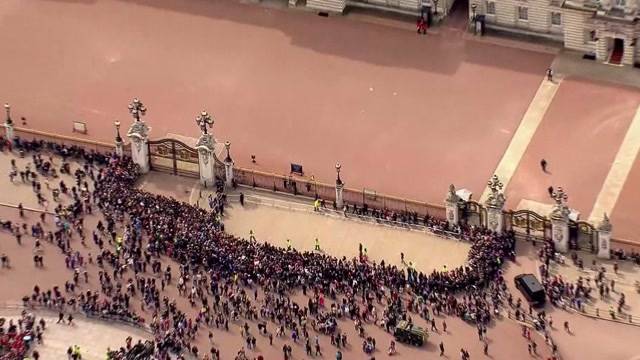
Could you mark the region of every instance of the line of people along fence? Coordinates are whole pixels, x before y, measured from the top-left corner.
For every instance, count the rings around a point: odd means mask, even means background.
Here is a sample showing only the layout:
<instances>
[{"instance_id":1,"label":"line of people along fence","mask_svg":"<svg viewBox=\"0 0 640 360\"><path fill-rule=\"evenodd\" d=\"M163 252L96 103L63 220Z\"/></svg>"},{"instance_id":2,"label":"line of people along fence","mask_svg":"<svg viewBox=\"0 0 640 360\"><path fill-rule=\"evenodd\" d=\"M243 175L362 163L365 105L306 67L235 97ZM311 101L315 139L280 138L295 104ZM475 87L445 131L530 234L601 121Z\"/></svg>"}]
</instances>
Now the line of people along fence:
<instances>
[{"instance_id":1,"label":"line of people along fence","mask_svg":"<svg viewBox=\"0 0 640 360\"><path fill-rule=\"evenodd\" d=\"M276 174L252 169L237 167L234 170L234 179L238 184L290 194L322 199L331 203L336 200L335 186L298 176ZM444 206L381 194L345 187L343 191L343 199L346 204L373 209L385 209L397 212L414 212L422 217L426 215L441 219L445 219L445 210Z\"/></svg>"},{"instance_id":2,"label":"line of people along fence","mask_svg":"<svg viewBox=\"0 0 640 360\"><path fill-rule=\"evenodd\" d=\"M240 167L234 167L234 178L237 184L313 198L319 198L331 202L335 201L336 196L335 185L324 183L308 178L299 176L278 174ZM345 187L343 191L343 199L346 204L367 208L384 209L395 212L417 213L421 218L426 215L435 218L446 219L446 211L443 205L417 201L378 193L371 191L349 188ZM103 153L114 152L115 144L107 143L86 139L49 133L27 128L14 127L15 135L21 138L31 140L36 139L71 146L77 146L85 149ZM625 246L637 247L638 243L630 240L615 238L611 240L620 245ZM514 213L508 210L505 214L506 219ZM508 230L512 222L505 220L505 224ZM126 144L124 149L127 154L130 144Z\"/></svg>"}]
</instances>

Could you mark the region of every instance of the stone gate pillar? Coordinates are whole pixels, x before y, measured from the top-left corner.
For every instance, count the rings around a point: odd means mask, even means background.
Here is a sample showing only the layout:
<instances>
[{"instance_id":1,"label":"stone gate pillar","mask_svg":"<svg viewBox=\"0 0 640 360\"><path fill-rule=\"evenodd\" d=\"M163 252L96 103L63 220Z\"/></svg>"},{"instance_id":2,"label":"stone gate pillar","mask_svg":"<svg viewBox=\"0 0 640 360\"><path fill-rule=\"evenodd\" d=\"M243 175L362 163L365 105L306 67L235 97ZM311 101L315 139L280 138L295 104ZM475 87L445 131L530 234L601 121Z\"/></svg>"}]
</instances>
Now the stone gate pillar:
<instances>
[{"instance_id":1,"label":"stone gate pillar","mask_svg":"<svg viewBox=\"0 0 640 360\"><path fill-rule=\"evenodd\" d=\"M147 173L150 169L150 165L148 139L148 134L151 129L145 122L141 120L141 117L145 115L147 110L143 103L135 97L132 102L128 106L129 111L134 119L134 122L129 129L127 135L131 142L131 155L133 162L139 166L141 174Z\"/></svg>"},{"instance_id":2,"label":"stone gate pillar","mask_svg":"<svg viewBox=\"0 0 640 360\"><path fill-rule=\"evenodd\" d=\"M336 185L335 192L336 190L336 206L338 210L342 210L342 209L344 205L343 194L344 184L340 176L341 165L338 162L335 167L336 169L337 174Z\"/></svg>"},{"instance_id":3,"label":"stone gate pillar","mask_svg":"<svg viewBox=\"0 0 640 360\"><path fill-rule=\"evenodd\" d=\"M226 157L224 161L225 171L225 185L228 187L232 187L233 185L234 176L233 167L234 164L232 159L230 156L230 145L231 145L229 141L226 141L225 144L226 153Z\"/></svg>"},{"instance_id":4,"label":"stone gate pillar","mask_svg":"<svg viewBox=\"0 0 640 360\"><path fill-rule=\"evenodd\" d=\"M14 125L10 115L10 105L6 102L4 105L6 113L6 119L4 124L2 125L5 127L6 135L7 140L11 142L11 145L13 145L13 141L15 136L14 133Z\"/></svg>"},{"instance_id":5,"label":"stone gate pillar","mask_svg":"<svg viewBox=\"0 0 640 360\"><path fill-rule=\"evenodd\" d=\"M555 191L553 191L551 196L556 203L549 217L550 217L552 225L552 238L556 251L563 253L566 253L569 249L569 209L566 204L568 197L562 188L558 187Z\"/></svg>"},{"instance_id":6,"label":"stone gate pillar","mask_svg":"<svg viewBox=\"0 0 640 360\"><path fill-rule=\"evenodd\" d=\"M196 145L196 150L198 150L199 158L199 163L200 183L206 187L215 185L215 155L214 157L215 142L212 134L209 133L208 128L211 128L214 122L213 118L205 111L202 111L196 118L196 122L200 128L202 133Z\"/></svg>"},{"instance_id":7,"label":"stone gate pillar","mask_svg":"<svg viewBox=\"0 0 640 360\"><path fill-rule=\"evenodd\" d=\"M127 134L127 135L131 142L131 155L133 162L139 166L141 174L148 173L150 169L149 157L148 134L150 128L142 121L136 121L131 126Z\"/></svg>"},{"instance_id":8,"label":"stone gate pillar","mask_svg":"<svg viewBox=\"0 0 640 360\"><path fill-rule=\"evenodd\" d=\"M598 226L597 231L597 258L610 259L610 242L612 230L612 226L608 217L605 212L603 219Z\"/></svg>"},{"instance_id":9,"label":"stone gate pillar","mask_svg":"<svg viewBox=\"0 0 640 360\"><path fill-rule=\"evenodd\" d=\"M460 197L456 193L455 185L451 184L445 200L446 214L447 222L451 225L459 225L459 205L461 201Z\"/></svg>"},{"instance_id":10,"label":"stone gate pillar","mask_svg":"<svg viewBox=\"0 0 640 360\"><path fill-rule=\"evenodd\" d=\"M506 199L502 191L504 185L499 180L498 175L494 175L488 183L488 186L491 191L485 202L487 213L486 227L500 235L504 229L504 219L503 210Z\"/></svg>"},{"instance_id":11,"label":"stone gate pillar","mask_svg":"<svg viewBox=\"0 0 640 360\"><path fill-rule=\"evenodd\" d=\"M115 152L118 157L122 157L124 154L124 143L122 138L120 134L120 125L121 125L119 121L115 121L114 125L115 125L116 130L115 145Z\"/></svg>"}]
</instances>

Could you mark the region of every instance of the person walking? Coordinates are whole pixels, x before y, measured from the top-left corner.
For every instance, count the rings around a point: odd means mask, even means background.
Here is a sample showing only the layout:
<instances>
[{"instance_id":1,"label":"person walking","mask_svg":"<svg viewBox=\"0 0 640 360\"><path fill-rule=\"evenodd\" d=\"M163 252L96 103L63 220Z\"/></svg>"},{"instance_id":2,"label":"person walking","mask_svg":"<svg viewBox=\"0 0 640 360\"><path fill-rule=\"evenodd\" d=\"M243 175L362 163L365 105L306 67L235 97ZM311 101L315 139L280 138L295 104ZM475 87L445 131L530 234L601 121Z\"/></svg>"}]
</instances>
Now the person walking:
<instances>
[{"instance_id":1,"label":"person walking","mask_svg":"<svg viewBox=\"0 0 640 360\"><path fill-rule=\"evenodd\" d=\"M440 353L440 357L444 356L445 352L445 350L443 342L441 341L439 345Z\"/></svg>"},{"instance_id":2,"label":"person walking","mask_svg":"<svg viewBox=\"0 0 640 360\"><path fill-rule=\"evenodd\" d=\"M315 251L321 251L321 250L318 238L316 236L315 241Z\"/></svg>"},{"instance_id":3,"label":"person walking","mask_svg":"<svg viewBox=\"0 0 640 360\"><path fill-rule=\"evenodd\" d=\"M547 173L547 167L548 163L547 163L546 159L542 158L544 159L541 159L540 164L541 168L544 173Z\"/></svg>"},{"instance_id":4,"label":"person walking","mask_svg":"<svg viewBox=\"0 0 640 360\"><path fill-rule=\"evenodd\" d=\"M424 17L420 16L417 20L416 27L417 25L417 33L420 34L426 35L427 31L427 25L425 20Z\"/></svg>"},{"instance_id":5,"label":"person walking","mask_svg":"<svg viewBox=\"0 0 640 360\"><path fill-rule=\"evenodd\" d=\"M546 71L546 76L548 81L553 82L553 70L550 66Z\"/></svg>"}]
</instances>

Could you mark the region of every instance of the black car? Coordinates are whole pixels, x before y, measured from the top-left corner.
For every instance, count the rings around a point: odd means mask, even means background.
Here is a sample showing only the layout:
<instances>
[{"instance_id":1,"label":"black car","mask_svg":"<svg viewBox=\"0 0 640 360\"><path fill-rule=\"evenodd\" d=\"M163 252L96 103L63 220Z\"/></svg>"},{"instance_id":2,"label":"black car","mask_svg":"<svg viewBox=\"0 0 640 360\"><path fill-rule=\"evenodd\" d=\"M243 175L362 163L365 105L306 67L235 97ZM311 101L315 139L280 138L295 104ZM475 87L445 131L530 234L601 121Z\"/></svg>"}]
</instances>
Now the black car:
<instances>
[{"instance_id":1,"label":"black car","mask_svg":"<svg viewBox=\"0 0 640 360\"><path fill-rule=\"evenodd\" d=\"M532 274L520 274L514 278L515 286L533 306L540 307L544 305L546 295L543 287L536 277Z\"/></svg>"}]
</instances>

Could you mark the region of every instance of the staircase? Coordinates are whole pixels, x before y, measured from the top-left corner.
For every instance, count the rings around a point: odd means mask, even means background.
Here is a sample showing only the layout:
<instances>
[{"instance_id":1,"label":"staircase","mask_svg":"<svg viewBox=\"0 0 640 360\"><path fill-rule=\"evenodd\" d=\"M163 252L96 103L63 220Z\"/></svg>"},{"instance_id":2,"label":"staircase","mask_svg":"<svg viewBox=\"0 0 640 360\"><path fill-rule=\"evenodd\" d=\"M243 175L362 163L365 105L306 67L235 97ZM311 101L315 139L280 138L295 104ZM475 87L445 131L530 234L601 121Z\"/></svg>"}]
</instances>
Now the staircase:
<instances>
[{"instance_id":1,"label":"staircase","mask_svg":"<svg viewBox=\"0 0 640 360\"><path fill-rule=\"evenodd\" d=\"M337 13L341 14L346 6L346 0L307 0L306 5L308 8L320 11L333 13Z\"/></svg>"},{"instance_id":2,"label":"staircase","mask_svg":"<svg viewBox=\"0 0 640 360\"><path fill-rule=\"evenodd\" d=\"M346 5L350 7L369 9L386 12L391 12L404 15L412 16L416 16L420 15L420 0L347 0Z\"/></svg>"}]
</instances>

